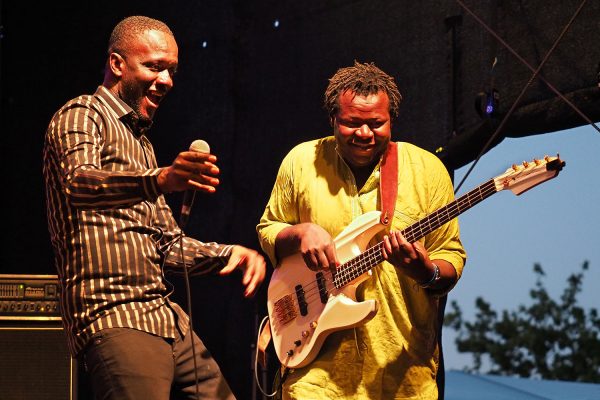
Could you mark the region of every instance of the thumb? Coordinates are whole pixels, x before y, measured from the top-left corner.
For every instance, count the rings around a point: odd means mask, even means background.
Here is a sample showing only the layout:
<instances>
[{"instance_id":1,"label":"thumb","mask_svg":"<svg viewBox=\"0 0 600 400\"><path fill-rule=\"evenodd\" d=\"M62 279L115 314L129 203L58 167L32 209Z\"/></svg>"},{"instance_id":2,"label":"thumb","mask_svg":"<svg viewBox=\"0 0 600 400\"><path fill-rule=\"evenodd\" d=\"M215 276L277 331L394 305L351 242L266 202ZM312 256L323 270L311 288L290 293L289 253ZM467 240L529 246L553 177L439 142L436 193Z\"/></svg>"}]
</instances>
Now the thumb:
<instances>
[{"instance_id":1,"label":"thumb","mask_svg":"<svg viewBox=\"0 0 600 400\"><path fill-rule=\"evenodd\" d=\"M219 273L219 275L227 275L234 271L234 270L240 266L246 261L246 257L244 256L232 256L227 264Z\"/></svg>"}]
</instances>

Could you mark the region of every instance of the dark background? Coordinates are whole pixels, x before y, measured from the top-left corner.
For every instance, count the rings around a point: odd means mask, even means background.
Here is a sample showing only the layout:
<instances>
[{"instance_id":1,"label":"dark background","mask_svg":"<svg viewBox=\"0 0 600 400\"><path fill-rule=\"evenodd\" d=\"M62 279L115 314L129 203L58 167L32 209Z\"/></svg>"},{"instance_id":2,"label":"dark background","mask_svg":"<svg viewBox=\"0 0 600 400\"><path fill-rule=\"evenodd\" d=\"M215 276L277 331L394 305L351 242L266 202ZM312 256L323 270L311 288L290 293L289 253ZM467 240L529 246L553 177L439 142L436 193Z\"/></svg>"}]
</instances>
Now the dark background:
<instances>
[{"instance_id":1,"label":"dark background","mask_svg":"<svg viewBox=\"0 0 600 400\"><path fill-rule=\"evenodd\" d=\"M130 1L77 2L71 1L33 3L0 0L0 128L4 219L0 273L54 274L53 257L46 226L45 205L41 166L43 137L52 114L69 99L83 93L92 93L102 81L107 40L114 25L126 16L140 14L161 19L171 27L179 44L180 66L173 90L158 112L150 134L160 165L167 165L195 139L205 139L219 158L222 182L217 194L197 196L187 233L202 240L235 243L258 248L255 228L267 201L281 158L297 143L331 134L327 116L320 105L328 80L338 68L351 65L354 60L374 63L394 77L405 99L393 127L393 139L408 141L437 153L451 171L475 159L533 74L454 1L317 0L301 2L276 0ZM252 397L251 352L257 323L265 314L266 282L256 299L244 301L238 275L227 278L209 277L192 281L195 328L213 353L240 400ZM600 120L600 90L597 85L600 56L600 1L588 1L540 73L594 121ZM465 3L536 69L581 2L577 0L469 1ZM540 81L535 79L490 148L505 138L547 133L587 123ZM499 102L493 116L477 113L476 98L484 99L496 89ZM182 194L172 194L166 198L178 215ZM183 285L176 278L179 298L184 298ZM271 367L277 366L271 354Z\"/></svg>"}]
</instances>

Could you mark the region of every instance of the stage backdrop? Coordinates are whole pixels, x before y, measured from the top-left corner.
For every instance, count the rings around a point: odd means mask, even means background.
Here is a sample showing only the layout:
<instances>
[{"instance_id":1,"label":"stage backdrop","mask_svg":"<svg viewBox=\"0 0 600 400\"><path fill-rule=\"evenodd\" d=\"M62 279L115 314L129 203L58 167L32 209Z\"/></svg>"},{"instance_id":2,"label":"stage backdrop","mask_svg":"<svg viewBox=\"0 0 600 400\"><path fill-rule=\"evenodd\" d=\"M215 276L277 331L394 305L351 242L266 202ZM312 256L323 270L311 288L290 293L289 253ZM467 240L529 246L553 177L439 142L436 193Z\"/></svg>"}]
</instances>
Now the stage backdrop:
<instances>
[{"instance_id":1,"label":"stage backdrop","mask_svg":"<svg viewBox=\"0 0 600 400\"><path fill-rule=\"evenodd\" d=\"M332 133L321 102L328 78L340 67L351 65L353 61L372 62L394 76L405 99L393 127L394 139L412 142L438 154L451 171L475 159L533 73L455 1L330 0L326 2L209 0L205 1L110 1L86 3L69 1L32 3L4 0L0 2L0 120L2 151L4 229L0 268L3 273L55 273L47 231L41 162L44 131L54 111L75 95L93 92L102 80L107 40L113 26L125 16L141 14L162 19L172 27L180 47L180 66L174 89L158 111L150 137L161 165L167 165L195 139L205 139L219 158L222 175L218 194L197 196L187 234L201 239L257 246L255 228L269 195L280 162L286 152L297 143ZM250 356L256 318L264 316L266 283L255 300L243 300L238 276L225 279L211 278L193 281L193 303L196 328L218 360L239 398L251 398ZM536 69L579 5L580 0L468 1L464 3ZM600 120L600 105L598 83L600 2L589 0L540 73L594 121ZM586 123L540 80L535 80L493 144L504 138L545 133ZM490 116L480 111L493 93L496 107ZM177 216L182 194L172 194L167 197ZM183 284L176 295L183 299Z\"/></svg>"}]
</instances>

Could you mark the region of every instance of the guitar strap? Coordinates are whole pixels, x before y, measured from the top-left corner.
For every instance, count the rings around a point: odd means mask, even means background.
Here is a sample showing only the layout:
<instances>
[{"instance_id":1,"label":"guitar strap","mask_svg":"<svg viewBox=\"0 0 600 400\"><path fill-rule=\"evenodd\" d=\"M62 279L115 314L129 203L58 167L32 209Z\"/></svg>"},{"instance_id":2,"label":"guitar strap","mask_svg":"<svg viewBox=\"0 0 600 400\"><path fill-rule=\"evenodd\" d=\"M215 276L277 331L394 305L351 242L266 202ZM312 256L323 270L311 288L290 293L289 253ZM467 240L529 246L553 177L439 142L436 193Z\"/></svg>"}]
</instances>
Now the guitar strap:
<instances>
[{"instance_id":1,"label":"guitar strap","mask_svg":"<svg viewBox=\"0 0 600 400\"><path fill-rule=\"evenodd\" d=\"M381 213L380 222L387 227L393 219L394 212L397 195L398 183L398 167L397 144L391 140L383 157L380 169L380 187Z\"/></svg>"},{"instance_id":2,"label":"guitar strap","mask_svg":"<svg viewBox=\"0 0 600 400\"><path fill-rule=\"evenodd\" d=\"M384 225L389 225L393 218L397 193L398 169L397 144L390 141L387 149L383 156L380 171L380 185L381 215L380 222ZM257 353L258 361L264 369L266 366L266 349L271 339L271 331L268 319L260 333L257 345Z\"/></svg>"}]
</instances>

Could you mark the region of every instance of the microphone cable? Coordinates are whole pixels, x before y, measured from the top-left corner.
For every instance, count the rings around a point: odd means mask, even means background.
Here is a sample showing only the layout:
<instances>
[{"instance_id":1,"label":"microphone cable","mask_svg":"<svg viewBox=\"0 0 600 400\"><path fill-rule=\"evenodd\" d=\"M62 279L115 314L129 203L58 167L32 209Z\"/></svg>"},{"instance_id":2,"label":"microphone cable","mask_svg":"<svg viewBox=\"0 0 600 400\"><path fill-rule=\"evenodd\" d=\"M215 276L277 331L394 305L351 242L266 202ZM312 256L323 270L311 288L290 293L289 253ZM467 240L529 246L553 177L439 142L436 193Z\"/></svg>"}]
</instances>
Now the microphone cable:
<instances>
[{"instance_id":1,"label":"microphone cable","mask_svg":"<svg viewBox=\"0 0 600 400\"><path fill-rule=\"evenodd\" d=\"M184 273L184 279L186 292L187 310L189 320L188 323L188 333L190 336L191 341L192 351L194 370L195 392L195 396L197 400L200 400L198 388L199 381L198 374L198 370L196 356L194 335L193 326L192 307L191 296L191 292L189 278L188 266L185 259L184 255L183 244L183 237L186 235L183 231L183 227L179 227L181 228L181 234L179 237L180 257L183 265Z\"/></svg>"},{"instance_id":2,"label":"microphone cable","mask_svg":"<svg viewBox=\"0 0 600 400\"><path fill-rule=\"evenodd\" d=\"M193 326L192 306L191 297L191 290L190 286L188 266L185 259L183 247L184 247L183 238L185 236L184 229L187 224L195 195L195 191L188 190L184 194L183 204L180 217L179 226L181 230L181 234L179 238L180 256L184 271L184 279L186 291L187 311L189 319L188 329L189 331L191 342L194 369L195 387L195 396L197 400L199 399L198 383L199 385L198 370L196 356ZM210 147L206 141L202 140L194 140L190 146L189 151L192 151L204 153L210 153ZM189 196L188 200L185 199Z\"/></svg>"}]
</instances>

